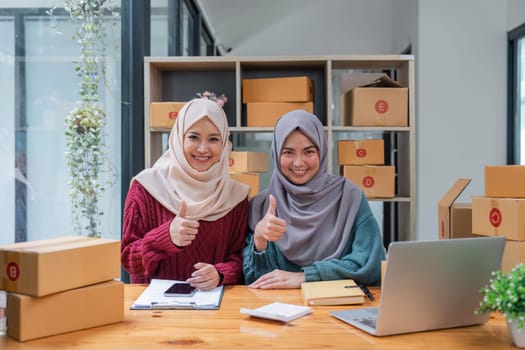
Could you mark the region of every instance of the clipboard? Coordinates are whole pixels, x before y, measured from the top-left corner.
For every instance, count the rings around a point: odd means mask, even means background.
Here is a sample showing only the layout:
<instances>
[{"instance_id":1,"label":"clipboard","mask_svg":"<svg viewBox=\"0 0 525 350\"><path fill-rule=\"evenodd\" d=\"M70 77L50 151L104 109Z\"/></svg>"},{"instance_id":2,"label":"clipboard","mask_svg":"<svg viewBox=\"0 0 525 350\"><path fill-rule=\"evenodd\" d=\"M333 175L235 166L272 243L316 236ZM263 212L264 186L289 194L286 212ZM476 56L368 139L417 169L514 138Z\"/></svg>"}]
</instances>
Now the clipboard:
<instances>
[{"instance_id":1,"label":"clipboard","mask_svg":"<svg viewBox=\"0 0 525 350\"><path fill-rule=\"evenodd\" d=\"M208 291L198 291L191 296L175 297L167 297L163 295L165 290L174 283L183 281L174 280L152 279L148 286L135 301L131 306L129 310L175 310L179 309L184 310L215 310L220 308L224 291L224 286L220 286Z\"/></svg>"}]
</instances>

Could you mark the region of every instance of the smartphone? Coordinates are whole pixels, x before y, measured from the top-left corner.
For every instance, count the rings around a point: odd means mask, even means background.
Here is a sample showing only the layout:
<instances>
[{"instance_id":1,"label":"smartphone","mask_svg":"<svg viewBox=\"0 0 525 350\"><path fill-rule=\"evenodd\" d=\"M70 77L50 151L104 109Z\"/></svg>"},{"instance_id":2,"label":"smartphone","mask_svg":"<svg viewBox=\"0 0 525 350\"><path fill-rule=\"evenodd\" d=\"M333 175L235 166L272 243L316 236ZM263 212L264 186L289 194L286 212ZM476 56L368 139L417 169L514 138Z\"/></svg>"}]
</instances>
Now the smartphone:
<instances>
[{"instance_id":1,"label":"smartphone","mask_svg":"<svg viewBox=\"0 0 525 350\"><path fill-rule=\"evenodd\" d=\"M177 282L172 285L164 292L164 296L181 297L186 297L193 296L197 289L189 284L190 283L183 283Z\"/></svg>"}]
</instances>

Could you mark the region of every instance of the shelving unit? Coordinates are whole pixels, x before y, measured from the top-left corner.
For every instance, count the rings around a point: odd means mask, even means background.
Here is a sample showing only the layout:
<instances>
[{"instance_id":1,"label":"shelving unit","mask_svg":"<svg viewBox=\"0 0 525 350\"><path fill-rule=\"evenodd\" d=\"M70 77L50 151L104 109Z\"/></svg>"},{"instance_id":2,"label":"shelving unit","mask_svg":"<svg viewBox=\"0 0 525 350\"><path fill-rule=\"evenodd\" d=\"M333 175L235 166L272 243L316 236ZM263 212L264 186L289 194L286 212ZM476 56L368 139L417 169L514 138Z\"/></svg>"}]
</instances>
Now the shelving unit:
<instances>
[{"instance_id":1,"label":"shelving unit","mask_svg":"<svg viewBox=\"0 0 525 350\"><path fill-rule=\"evenodd\" d=\"M416 181L416 166L415 149L416 145L414 75L414 57L410 55L362 55L354 56L274 57L146 57L144 70L145 76L145 167L151 166L166 148L168 129L151 129L149 125L149 102L176 101L187 101L195 97L197 93L207 90L228 96L228 101L224 108L229 122L234 150L262 151L270 149L273 129L269 127L246 127L246 109L242 102L242 80L248 78L296 76L308 76L314 81L314 112L320 119L325 127L329 145L328 170L335 174L339 173L337 162L337 140L360 138L383 138L386 146L385 163L396 166L396 194L394 198L369 199L375 212L379 212L382 217L382 229L385 247L390 241L415 239ZM341 93L340 80L344 74L384 72L409 89L408 127L354 127L344 125L340 102ZM271 170L261 178L261 188L267 187Z\"/></svg>"}]
</instances>

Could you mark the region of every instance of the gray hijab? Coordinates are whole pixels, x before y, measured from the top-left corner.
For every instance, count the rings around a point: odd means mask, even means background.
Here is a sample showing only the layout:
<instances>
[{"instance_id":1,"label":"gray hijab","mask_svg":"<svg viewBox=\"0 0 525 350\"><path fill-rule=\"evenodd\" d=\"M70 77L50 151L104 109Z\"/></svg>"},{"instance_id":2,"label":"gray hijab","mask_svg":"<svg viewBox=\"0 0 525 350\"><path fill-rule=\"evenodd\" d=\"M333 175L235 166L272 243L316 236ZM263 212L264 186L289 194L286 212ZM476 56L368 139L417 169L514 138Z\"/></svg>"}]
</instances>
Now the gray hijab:
<instances>
[{"instance_id":1,"label":"gray hijab","mask_svg":"<svg viewBox=\"0 0 525 350\"><path fill-rule=\"evenodd\" d=\"M268 188L257 195L250 203L249 226L253 233L256 225L266 213L269 202L268 198L271 193L276 199L276 215L287 222L286 232L276 244L287 259L302 267L311 265L315 261L332 259L340 257L350 238L351 229L362 199L362 192L360 188L344 177L332 175L326 172L327 160L327 142L322 124L316 116L303 110L295 110L284 115L277 121L274 131L272 146L272 158L274 169ZM317 174L307 183L303 185L295 185L286 178L279 169L280 153L287 136L295 130L299 130L318 147L320 159L320 166Z\"/></svg>"}]
</instances>

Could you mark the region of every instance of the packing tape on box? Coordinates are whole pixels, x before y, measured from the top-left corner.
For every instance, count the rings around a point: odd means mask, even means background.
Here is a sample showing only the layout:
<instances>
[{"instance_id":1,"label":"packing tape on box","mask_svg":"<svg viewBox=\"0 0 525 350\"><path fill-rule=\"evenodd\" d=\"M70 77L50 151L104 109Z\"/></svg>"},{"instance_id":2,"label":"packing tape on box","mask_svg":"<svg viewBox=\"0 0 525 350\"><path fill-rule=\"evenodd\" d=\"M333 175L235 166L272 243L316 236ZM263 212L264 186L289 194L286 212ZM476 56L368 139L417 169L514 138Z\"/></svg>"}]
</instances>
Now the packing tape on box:
<instances>
[{"instance_id":1,"label":"packing tape on box","mask_svg":"<svg viewBox=\"0 0 525 350\"><path fill-rule=\"evenodd\" d=\"M489 222L490 224L493 228L493 232L495 236L499 236L499 226L501 225L502 221L502 214L500 208L499 210L498 200L494 199L490 199L490 210L488 216Z\"/></svg>"}]
</instances>

